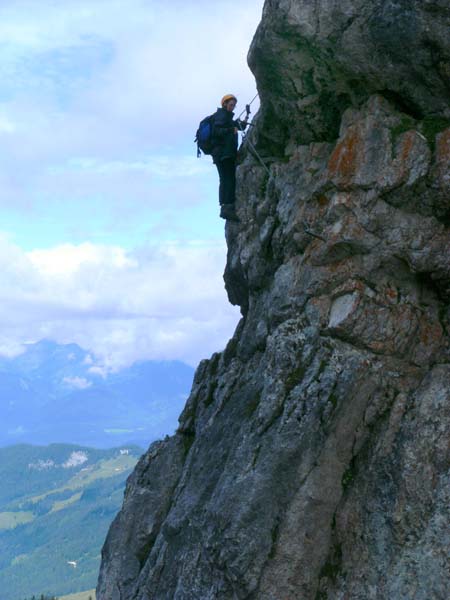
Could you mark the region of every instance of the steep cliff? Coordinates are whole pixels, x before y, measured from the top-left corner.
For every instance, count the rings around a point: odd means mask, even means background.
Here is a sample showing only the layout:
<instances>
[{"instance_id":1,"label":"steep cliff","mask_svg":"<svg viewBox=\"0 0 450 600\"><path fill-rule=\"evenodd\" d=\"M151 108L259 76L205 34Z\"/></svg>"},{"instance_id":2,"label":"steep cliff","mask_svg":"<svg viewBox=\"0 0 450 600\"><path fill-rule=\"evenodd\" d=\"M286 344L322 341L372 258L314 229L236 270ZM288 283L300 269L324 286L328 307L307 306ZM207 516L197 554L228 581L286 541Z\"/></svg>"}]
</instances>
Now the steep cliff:
<instances>
[{"instance_id":1,"label":"steep cliff","mask_svg":"<svg viewBox=\"0 0 450 600\"><path fill-rule=\"evenodd\" d=\"M238 170L238 222L226 224L228 252L225 279L230 302L240 305L243 317L225 351L200 364L176 435L151 446L128 481L123 507L112 525L105 546L97 593L99 600L208 599L306 600L313 599L435 599L448 597L450 586L450 307L450 8L447 0L266 0L263 16L250 50L249 61L257 79L262 104L251 137L270 169L270 177L248 149Z\"/></svg>"}]
</instances>

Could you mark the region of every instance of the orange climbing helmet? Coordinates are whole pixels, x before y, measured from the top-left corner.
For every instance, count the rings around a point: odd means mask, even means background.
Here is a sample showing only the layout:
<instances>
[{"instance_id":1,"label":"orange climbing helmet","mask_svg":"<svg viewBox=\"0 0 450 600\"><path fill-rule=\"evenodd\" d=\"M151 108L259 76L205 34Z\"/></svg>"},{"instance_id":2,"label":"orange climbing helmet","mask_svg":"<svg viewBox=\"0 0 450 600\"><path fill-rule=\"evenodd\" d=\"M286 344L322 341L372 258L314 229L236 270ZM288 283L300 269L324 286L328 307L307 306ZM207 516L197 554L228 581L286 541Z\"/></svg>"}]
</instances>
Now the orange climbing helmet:
<instances>
[{"instance_id":1,"label":"orange climbing helmet","mask_svg":"<svg viewBox=\"0 0 450 600\"><path fill-rule=\"evenodd\" d=\"M232 94L228 94L224 96L221 101L221 105L222 107L230 100L235 100L236 104L237 102L237 98Z\"/></svg>"}]
</instances>

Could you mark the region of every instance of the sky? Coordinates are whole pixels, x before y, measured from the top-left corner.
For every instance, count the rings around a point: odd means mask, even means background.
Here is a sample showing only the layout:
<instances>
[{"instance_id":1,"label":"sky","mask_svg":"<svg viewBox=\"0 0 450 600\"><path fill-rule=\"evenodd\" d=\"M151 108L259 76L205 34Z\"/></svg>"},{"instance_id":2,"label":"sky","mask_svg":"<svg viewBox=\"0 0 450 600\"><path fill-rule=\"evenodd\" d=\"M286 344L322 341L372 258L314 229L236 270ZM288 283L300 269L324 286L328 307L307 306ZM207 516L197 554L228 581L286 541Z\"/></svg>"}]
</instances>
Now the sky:
<instances>
[{"instance_id":1,"label":"sky","mask_svg":"<svg viewBox=\"0 0 450 600\"><path fill-rule=\"evenodd\" d=\"M139 360L182 360L193 365L224 347L240 317L238 309L228 304L222 278L225 263L224 222L218 218L217 173L208 156L197 159L193 139L200 119L214 111L226 92L238 96L238 114L257 91L246 61L249 46L261 16L263 0L232 4L221 0L172 1L150 0L6 0L0 4L0 354L13 355L23 351L25 343L47 338L62 343L76 343L93 352L106 368L117 369Z\"/></svg>"}]
</instances>

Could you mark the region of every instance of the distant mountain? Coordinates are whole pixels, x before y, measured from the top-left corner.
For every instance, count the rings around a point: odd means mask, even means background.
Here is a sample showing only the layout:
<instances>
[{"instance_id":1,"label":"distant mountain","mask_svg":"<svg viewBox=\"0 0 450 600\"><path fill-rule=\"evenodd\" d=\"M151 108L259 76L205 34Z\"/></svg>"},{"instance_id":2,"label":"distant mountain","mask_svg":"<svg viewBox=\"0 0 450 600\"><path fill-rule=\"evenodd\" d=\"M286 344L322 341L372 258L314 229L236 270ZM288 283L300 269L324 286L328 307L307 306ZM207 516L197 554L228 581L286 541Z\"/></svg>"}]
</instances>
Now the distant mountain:
<instances>
[{"instance_id":1,"label":"distant mountain","mask_svg":"<svg viewBox=\"0 0 450 600\"><path fill-rule=\"evenodd\" d=\"M189 366L179 361L165 362L150 361L136 363L130 367L114 373L105 373L96 364L93 356L75 344L60 345L48 340L28 345L26 352L15 358L0 357L0 446L18 443L46 444L54 442L67 442L105 448L124 443L147 445L155 439L173 432L191 386L194 370Z\"/></svg>"},{"instance_id":2,"label":"distant mountain","mask_svg":"<svg viewBox=\"0 0 450 600\"><path fill-rule=\"evenodd\" d=\"M0 449L0 570L1 600L22 600L35 594L61 595L95 588L99 568L100 552L108 527L121 505L126 479L134 467L142 450L136 447L121 447L111 450L103 450L74 445L55 444L45 447L18 445Z\"/></svg>"}]
</instances>

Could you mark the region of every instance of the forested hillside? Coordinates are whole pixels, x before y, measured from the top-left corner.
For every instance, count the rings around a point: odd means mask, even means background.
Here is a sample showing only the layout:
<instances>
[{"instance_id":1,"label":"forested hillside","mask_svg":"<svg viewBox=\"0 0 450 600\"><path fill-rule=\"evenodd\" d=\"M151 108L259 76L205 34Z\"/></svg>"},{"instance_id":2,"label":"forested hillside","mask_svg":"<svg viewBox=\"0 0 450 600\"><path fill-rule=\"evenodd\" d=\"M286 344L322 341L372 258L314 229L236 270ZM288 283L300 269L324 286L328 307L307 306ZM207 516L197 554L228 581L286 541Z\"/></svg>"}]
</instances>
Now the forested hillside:
<instances>
[{"instance_id":1,"label":"forested hillside","mask_svg":"<svg viewBox=\"0 0 450 600\"><path fill-rule=\"evenodd\" d=\"M71 445L56 444L45 447L21 445L0 449L0 478L2 482L0 489L0 578L1 600L22 600L34 596L39 599L41 594L62 596L69 593L92 589L95 585L100 559L100 549L109 525L121 505L125 481L138 459L141 449L134 447L126 447L109 450L101 450Z\"/></svg>"}]
</instances>

